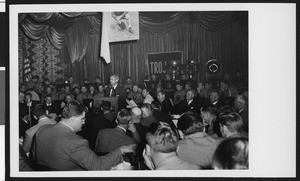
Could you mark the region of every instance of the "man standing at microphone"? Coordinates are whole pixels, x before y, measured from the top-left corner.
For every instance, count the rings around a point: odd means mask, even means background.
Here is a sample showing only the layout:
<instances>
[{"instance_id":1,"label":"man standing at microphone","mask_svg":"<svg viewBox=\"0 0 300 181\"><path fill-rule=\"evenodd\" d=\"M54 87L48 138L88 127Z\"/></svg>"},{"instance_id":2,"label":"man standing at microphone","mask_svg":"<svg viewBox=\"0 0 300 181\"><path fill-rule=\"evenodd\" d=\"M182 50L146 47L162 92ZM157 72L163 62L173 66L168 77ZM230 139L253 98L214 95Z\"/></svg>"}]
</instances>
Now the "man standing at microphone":
<instances>
[{"instance_id":1,"label":"man standing at microphone","mask_svg":"<svg viewBox=\"0 0 300 181\"><path fill-rule=\"evenodd\" d=\"M105 97L118 97L118 110L123 110L121 109L126 108L126 103L127 93L124 87L120 85L119 84L119 76L115 74L110 77L110 82L111 86L109 90L107 92Z\"/></svg>"}]
</instances>

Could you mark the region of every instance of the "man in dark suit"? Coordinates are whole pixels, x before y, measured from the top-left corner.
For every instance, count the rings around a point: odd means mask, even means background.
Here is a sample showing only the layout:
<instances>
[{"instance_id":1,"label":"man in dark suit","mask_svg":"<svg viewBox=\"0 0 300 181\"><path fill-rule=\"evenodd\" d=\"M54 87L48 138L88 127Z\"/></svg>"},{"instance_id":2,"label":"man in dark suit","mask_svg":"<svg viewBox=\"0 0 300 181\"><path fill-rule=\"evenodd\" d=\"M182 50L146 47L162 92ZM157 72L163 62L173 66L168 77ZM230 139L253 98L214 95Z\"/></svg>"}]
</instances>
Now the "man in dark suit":
<instances>
[{"instance_id":1,"label":"man in dark suit","mask_svg":"<svg viewBox=\"0 0 300 181\"><path fill-rule=\"evenodd\" d=\"M102 104L101 102L100 108L102 111L104 118L108 120L115 126L116 126L116 121L115 121L117 117L116 113L114 113L110 110L112 110L111 102L107 101L102 101Z\"/></svg>"},{"instance_id":2,"label":"man in dark suit","mask_svg":"<svg viewBox=\"0 0 300 181\"><path fill-rule=\"evenodd\" d=\"M129 152L133 152L135 145L123 146L118 148L106 155L100 157L95 154L90 148L87 140L76 134L85 122L85 111L84 106L76 101L72 101L64 107L62 114L62 118L60 122L54 125L46 125L42 127L37 131L36 136L35 148L36 162L40 165L46 166L52 170L62 171L87 170L110 170L110 169L123 161L122 155Z\"/></svg>"},{"instance_id":3,"label":"man in dark suit","mask_svg":"<svg viewBox=\"0 0 300 181\"><path fill-rule=\"evenodd\" d=\"M97 137L100 130L109 128L113 128L117 125L116 124L114 120L113 122L105 118L104 114L102 113L98 114L91 115L86 117L86 124L85 124L87 131L87 138L89 142L90 148L94 150Z\"/></svg>"},{"instance_id":4,"label":"man in dark suit","mask_svg":"<svg viewBox=\"0 0 300 181\"><path fill-rule=\"evenodd\" d=\"M244 130L247 134L248 132L248 125L249 127L248 119L249 121L248 116L248 98L244 95L238 95L235 100L234 102L235 106L235 107L237 110L237 111L241 117L243 122L243 132Z\"/></svg>"},{"instance_id":5,"label":"man in dark suit","mask_svg":"<svg viewBox=\"0 0 300 181\"><path fill-rule=\"evenodd\" d=\"M106 93L106 97L118 97L118 110L122 110L120 109L126 108L126 103L127 93L124 87L119 84L119 76L117 75L112 75L110 78L110 82L111 86L107 92Z\"/></svg>"},{"instance_id":6,"label":"man in dark suit","mask_svg":"<svg viewBox=\"0 0 300 181\"><path fill-rule=\"evenodd\" d=\"M212 90L210 94L209 101L208 100L205 104L206 107L212 107L219 108L223 106L224 105L222 101L220 99L219 92L216 90Z\"/></svg>"},{"instance_id":7,"label":"man in dark suit","mask_svg":"<svg viewBox=\"0 0 300 181\"><path fill-rule=\"evenodd\" d=\"M180 102L176 107L176 114L181 114L187 111L191 111L197 113L201 112L200 111L201 106L202 108L202 102L201 104L200 100L195 98L195 94L194 90L188 90L186 94L186 100Z\"/></svg>"},{"instance_id":8,"label":"man in dark suit","mask_svg":"<svg viewBox=\"0 0 300 181\"><path fill-rule=\"evenodd\" d=\"M170 115L171 115L171 114L173 111L173 107L169 99L169 98L166 97L166 93L162 90L163 91L159 91L157 94L157 98L160 103L161 107L161 110L160 111L165 114Z\"/></svg>"},{"instance_id":9,"label":"man in dark suit","mask_svg":"<svg viewBox=\"0 0 300 181\"><path fill-rule=\"evenodd\" d=\"M37 104L39 104L39 101L36 101L32 100L32 95L30 93L26 93L25 96L24 101L25 99L24 103L22 103L20 104L20 108L19 108L21 112L25 112L28 113L29 117L28 116L29 126L31 127L37 124L38 120L34 118L33 113L33 111Z\"/></svg>"},{"instance_id":10,"label":"man in dark suit","mask_svg":"<svg viewBox=\"0 0 300 181\"><path fill-rule=\"evenodd\" d=\"M44 105L46 107L46 111L47 115L51 117L54 121L55 120L57 116L58 116L60 112L59 113L59 108L55 106L52 102L52 96L49 94L45 95L43 106Z\"/></svg>"},{"instance_id":11,"label":"man in dark suit","mask_svg":"<svg viewBox=\"0 0 300 181\"><path fill-rule=\"evenodd\" d=\"M138 142L135 140L140 140L139 136L134 126L131 121L131 115L126 109L122 109L122 110L118 112L117 119L118 123L117 127L108 129L103 129L99 131L96 141L95 146L95 152L102 154L100 155L110 152L123 145L128 145L135 144ZM130 137L125 134L127 130L131 131L133 137Z\"/></svg>"}]
</instances>

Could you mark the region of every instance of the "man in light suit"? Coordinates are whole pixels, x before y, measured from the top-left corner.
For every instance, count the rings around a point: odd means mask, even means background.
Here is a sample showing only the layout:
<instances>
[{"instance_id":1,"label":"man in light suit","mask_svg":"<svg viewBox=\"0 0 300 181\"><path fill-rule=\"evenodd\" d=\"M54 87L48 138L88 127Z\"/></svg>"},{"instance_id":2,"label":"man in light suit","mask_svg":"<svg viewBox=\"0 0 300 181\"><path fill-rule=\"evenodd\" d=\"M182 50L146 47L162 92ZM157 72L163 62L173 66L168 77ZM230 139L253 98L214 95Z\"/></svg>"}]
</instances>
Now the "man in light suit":
<instances>
[{"instance_id":1,"label":"man in light suit","mask_svg":"<svg viewBox=\"0 0 300 181\"><path fill-rule=\"evenodd\" d=\"M38 129L42 126L48 124L56 124L56 121L51 119L48 117L47 116L46 110L46 106L42 104L38 104L33 111L34 116L37 117L39 123L29 129L25 132L25 137L23 145L24 150L27 154L29 152L32 145L32 141L35 134Z\"/></svg>"},{"instance_id":2,"label":"man in light suit","mask_svg":"<svg viewBox=\"0 0 300 181\"><path fill-rule=\"evenodd\" d=\"M133 152L135 145L123 146L102 157L98 156L90 149L88 141L75 133L80 131L82 126L85 122L85 111L84 106L76 101L72 101L64 107L62 114L62 118L60 122L54 125L47 125L40 128L36 133L35 152L36 160L37 164L45 166L53 170L61 171L84 170L108 170L123 161L122 155L128 152Z\"/></svg>"}]
</instances>

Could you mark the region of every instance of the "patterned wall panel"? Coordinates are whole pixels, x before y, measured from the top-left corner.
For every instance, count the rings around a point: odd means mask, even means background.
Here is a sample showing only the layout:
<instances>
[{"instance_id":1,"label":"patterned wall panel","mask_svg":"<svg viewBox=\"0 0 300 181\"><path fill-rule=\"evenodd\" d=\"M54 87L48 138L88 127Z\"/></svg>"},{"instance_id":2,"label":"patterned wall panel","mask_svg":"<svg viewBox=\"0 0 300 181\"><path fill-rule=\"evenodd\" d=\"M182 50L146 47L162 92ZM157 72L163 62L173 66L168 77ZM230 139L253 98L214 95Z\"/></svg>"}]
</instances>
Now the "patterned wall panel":
<instances>
[{"instance_id":1,"label":"patterned wall panel","mask_svg":"<svg viewBox=\"0 0 300 181\"><path fill-rule=\"evenodd\" d=\"M60 59L60 51L51 45L50 41L45 37L40 39L36 41L31 40L24 35L22 31L19 31L19 72L20 80L23 80L24 75L23 68L23 64L26 57L30 61L31 69L32 67L31 74L32 76L37 75L42 79L47 78L52 82L59 82L63 81L64 75L63 64Z\"/></svg>"}]
</instances>

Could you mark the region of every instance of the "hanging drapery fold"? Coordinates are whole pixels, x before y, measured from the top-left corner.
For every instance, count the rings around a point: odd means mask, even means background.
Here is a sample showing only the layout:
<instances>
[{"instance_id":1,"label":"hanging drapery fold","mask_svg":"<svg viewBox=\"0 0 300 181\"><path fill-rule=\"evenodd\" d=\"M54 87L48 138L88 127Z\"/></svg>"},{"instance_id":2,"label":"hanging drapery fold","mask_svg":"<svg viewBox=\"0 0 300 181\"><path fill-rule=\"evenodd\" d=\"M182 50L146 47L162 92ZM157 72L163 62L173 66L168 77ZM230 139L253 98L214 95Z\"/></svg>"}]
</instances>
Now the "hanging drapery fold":
<instances>
[{"instance_id":1,"label":"hanging drapery fold","mask_svg":"<svg viewBox=\"0 0 300 181\"><path fill-rule=\"evenodd\" d=\"M205 11L203 12L193 12L193 13L196 17L196 19L200 24L203 28L209 31L219 31L228 27L232 22L233 21L232 12L224 11L213 11L207 12L209 11Z\"/></svg>"},{"instance_id":2,"label":"hanging drapery fold","mask_svg":"<svg viewBox=\"0 0 300 181\"><path fill-rule=\"evenodd\" d=\"M140 12L139 16L140 20L140 27L146 30L147 31L154 33L165 33L170 31L176 28L180 23L186 19L188 14L185 12L154 12L156 13L150 12Z\"/></svg>"},{"instance_id":3,"label":"hanging drapery fold","mask_svg":"<svg viewBox=\"0 0 300 181\"><path fill-rule=\"evenodd\" d=\"M52 17L54 13L28 13L31 18L35 21L40 23L44 23L43 22L48 20Z\"/></svg>"},{"instance_id":4,"label":"hanging drapery fold","mask_svg":"<svg viewBox=\"0 0 300 181\"><path fill-rule=\"evenodd\" d=\"M22 25L21 23L20 25L25 34L30 38L34 40L37 40L44 36L44 35L48 28L48 25L41 24L37 24L33 23L28 19L26 19L22 21Z\"/></svg>"},{"instance_id":5,"label":"hanging drapery fold","mask_svg":"<svg viewBox=\"0 0 300 181\"><path fill-rule=\"evenodd\" d=\"M64 47L65 43L65 33L63 32L58 32L55 28L51 27L49 27L46 33L47 36L51 44L55 47L59 49L62 49Z\"/></svg>"},{"instance_id":6,"label":"hanging drapery fold","mask_svg":"<svg viewBox=\"0 0 300 181\"><path fill-rule=\"evenodd\" d=\"M90 24L88 20L87 22L87 18L79 18L75 23L66 33L66 41L68 45L68 48L71 60L72 63L81 61L86 52L86 50L88 43L88 37L90 28Z\"/></svg>"},{"instance_id":7,"label":"hanging drapery fold","mask_svg":"<svg viewBox=\"0 0 300 181\"><path fill-rule=\"evenodd\" d=\"M60 13L67 17L72 18L78 17L82 15L84 13L82 12L64 12Z\"/></svg>"}]
</instances>

